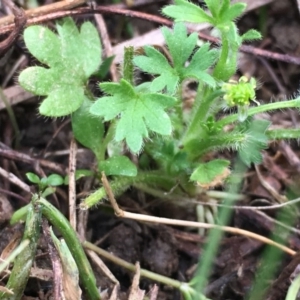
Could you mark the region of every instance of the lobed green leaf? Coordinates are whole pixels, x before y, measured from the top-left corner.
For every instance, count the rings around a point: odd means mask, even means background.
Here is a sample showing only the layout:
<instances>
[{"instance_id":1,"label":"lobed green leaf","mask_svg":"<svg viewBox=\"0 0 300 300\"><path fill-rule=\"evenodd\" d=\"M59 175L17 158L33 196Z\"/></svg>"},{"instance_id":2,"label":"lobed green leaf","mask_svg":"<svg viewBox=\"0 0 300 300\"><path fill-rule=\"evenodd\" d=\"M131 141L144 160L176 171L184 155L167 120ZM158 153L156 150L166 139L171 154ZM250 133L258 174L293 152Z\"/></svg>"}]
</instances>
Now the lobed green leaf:
<instances>
[{"instance_id":1,"label":"lobed green leaf","mask_svg":"<svg viewBox=\"0 0 300 300\"><path fill-rule=\"evenodd\" d=\"M184 24L176 23L174 26L173 32L168 29L169 28L163 27L162 32L164 36L167 45L172 57L174 66L183 66L188 59L191 55L197 43L198 38L197 33L193 33L188 36L186 28Z\"/></svg>"},{"instance_id":2,"label":"lobed green leaf","mask_svg":"<svg viewBox=\"0 0 300 300\"><path fill-rule=\"evenodd\" d=\"M211 23L212 19L203 9L196 5L192 3L185 0L175 0L173 5L169 5L164 8L163 8L162 12L167 16L175 19L176 22L187 21L185 22L200 23Z\"/></svg>"},{"instance_id":3,"label":"lobed green leaf","mask_svg":"<svg viewBox=\"0 0 300 300\"><path fill-rule=\"evenodd\" d=\"M239 3L241 2L233 4L230 6L228 5L223 11L221 8L220 12L221 20L223 23L230 22L234 21L236 18L240 17L246 8L247 5L244 3ZM227 0L226 0L226 1L230 2Z\"/></svg>"},{"instance_id":4,"label":"lobed green leaf","mask_svg":"<svg viewBox=\"0 0 300 300\"><path fill-rule=\"evenodd\" d=\"M139 88L134 89L126 80L122 79L119 83L103 83L99 85L105 92L109 92L112 96L108 96L100 98L91 106L90 111L93 114L103 117L105 121L111 120L119 115L120 119L117 123L116 127L115 140L120 141L125 140L130 150L136 153L141 150L143 142L143 138L149 138L148 130L164 135L170 135L172 130L171 122L169 116L164 110L165 109L175 104L176 99L166 95L156 93L138 92Z\"/></svg>"},{"instance_id":5,"label":"lobed green leaf","mask_svg":"<svg viewBox=\"0 0 300 300\"><path fill-rule=\"evenodd\" d=\"M208 188L221 184L222 182L229 174L230 173L228 167L230 163L228 160L216 159L209 162L199 164L197 168L195 169L190 178L192 181L196 181L199 185L205 188Z\"/></svg>"},{"instance_id":6,"label":"lobed green leaf","mask_svg":"<svg viewBox=\"0 0 300 300\"><path fill-rule=\"evenodd\" d=\"M39 112L43 115L57 117L68 115L72 113L78 109L86 98L83 88L75 85L71 86L63 85L58 88L50 92L47 98L45 98L39 108Z\"/></svg>"},{"instance_id":7,"label":"lobed green leaf","mask_svg":"<svg viewBox=\"0 0 300 300\"><path fill-rule=\"evenodd\" d=\"M35 57L41 62L51 67L55 67L57 65L61 63L61 44L58 36L49 29L43 26L38 25L34 25L25 29L24 34L24 40L27 48L31 54Z\"/></svg>"},{"instance_id":8,"label":"lobed green leaf","mask_svg":"<svg viewBox=\"0 0 300 300\"><path fill-rule=\"evenodd\" d=\"M270 125L270 122L265 120L249 120L240 124L240 129L245 130L246 134L246 139L244 144L239 150L239 155L242 160L249 168L252 162L256 164L262 162L262 156L261 151L267 148L268 144L268 136L266 135L266 131Z\"/></svg>"},{"instance_id":9,"label":"lobed green leaf","mask_svg":"<svg viewBox=\"0 0 300 300\"><path fill-rule=\"evenodd\" d=\"M101 46L99 37L96 28L89 22L84 23L81 27L81 31L78 30L74 22L71 18L66 18L56 26L58 35L43 26L32 26L26 29L24 33L24 40L27 47L32 54L41 62L51 68L33 67L24 70L19 77L19 83L27 90L37 95L48 96L42 103L39 109L40 113L47 116L58 117L70 114L78 109L84 100L84 88L89 77L98 69L101 62Z\"/></svg>"},{"instance_id":10,"label":"lobed green leaf","mask_svg":"<svg viewBox=\"0 0 300 300\"><path fill-rule=\"evenodd\" d=\"M189 66L186 68L186 62L191 55L197 42L197 34L192 34L187 37L187 32L184 24L180 23L175 24L173 32L170 32L167 28L163 28L162 30L166 40L168 48L171 54L173 62L173 68L163 54L152 47L145 47L145 52L147 56L142 55L134 58L134 63L144 71L152 74L159 75L151 82L151 91L160 91L166 88L169 94L174 94L179 84L180 84L187 78L193 78L202 81L211 86L215 86L215 82L212 76L209 75L206 70L215 63L218 56L218 50L209 50L210 44L208 43L204 44L192 57Z\"/></svg>"}]
</instances>

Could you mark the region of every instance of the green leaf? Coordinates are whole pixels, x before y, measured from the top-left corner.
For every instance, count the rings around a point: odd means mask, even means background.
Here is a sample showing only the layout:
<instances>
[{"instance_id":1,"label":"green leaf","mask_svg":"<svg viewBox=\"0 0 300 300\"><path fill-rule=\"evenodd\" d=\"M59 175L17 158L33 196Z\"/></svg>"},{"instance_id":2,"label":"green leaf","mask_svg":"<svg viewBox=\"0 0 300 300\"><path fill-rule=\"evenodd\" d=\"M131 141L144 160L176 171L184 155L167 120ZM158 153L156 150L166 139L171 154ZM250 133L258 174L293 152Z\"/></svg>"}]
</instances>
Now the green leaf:
<instances>
[{"instance_id":1,"label":"green leaf","mask_svg":"<svg viewBox=\"0 0 300 300\"><path fill-rule=\"evenodd\" d=\"M204 44L192 57L190 64L186 68L186 61L191 55L195 47L197 39L197 36L193 34L189 36L187 36L185 25L181 23L175 24L173 32L171 32L166 28L162 29L169 50L173 61L173 66L171 66L167 59L158 51L152 47L145 47L145 52L147 56L142 55L134 58L134 63L145 72L159 76L155 78L151 84L151 91L158 91L163 90L166 86L168 94L174 94L178 85L186 78L193 78L202 81L211 86L215 86L215 82L212 76L207 73L207 69L213 65L218 56L218 50L209 50L209 43Z\"/></svg>"},{"instance_id":2,"label":"green leaf","mask_svg":"<svg viewBox=\"0 0 300 300\"><path fill-rule=\"evenodd\" d=\"M81 178L86 177L90 177L95 176L95 173L93 171L85 169L77 169L75 172L75 179L76 181L80 179ZM69 183L69 175L67 175L66 177L65 175L64 181L64 185L68 185Z\"/></svg>"},{"instance_id":3,"label":"green leaf","mask_svg":"<svg viewBox=\"0 0 300 300\"><path fill-rule=\"evenodd\" d=\"M98 117L91 115L89 111L92 104L92 102L86 99L83 103L79 109L72 114L72 127L75 138L84 146L91 149L95 154L97 158L102 151L102 144L104 132L104 125L102 120Z\"/></svg>"},{"instance_id":4,"label":"green leaf","mask_svg":"<svg viewBox=\"0 0 300 300\"><path fill-rule=\"evenodd\" d=\"M211 23L212 19L203 9L196 5L188 1L184 0L175 0L173 5L169 5L164 8L163 8L162 12L167 16L175 19L176 22L183 21L195 23L204 23L202 22Z\"/></svg>"},{"instance_id":5,"label":"green leaf","mask_svg":"<svg viewBox=\"0 0 300 300\"><path fill-rule=\"evenodd\" d=\"M45 27L37 25L34 25L29 27L24 30L24 40L27 48L32 55L37 58L40 62L49 66L50 67L54 67L60 64L61 60L60 58L61 46L60 42L59 37L55 34L49 29Z\"/></svg>"},{"instance_id":6,"label":"green leaf","mask_svg":"<svg viewBox=\"0 0 300 300\"><path fill-rule=\"evenodd\" d=\"M165 95L157 93L138 92L138 86L136 89L126 81L123 79L118 83L101 83L100 87L103 91L112 95L100 98L91 106L90 111L93 114L104 117L105 122L111 120L118 116L120 116L116 126L115 140L120 141L125 140L130 150L135 153L139 152L142 149L143 139L149 137L148 130L152 131L162 135L170 135L172 131L171 121L168 115L164 110L175 104L176 100L175 98Z\"/></svg>"},{"instance_id":7,"label":"green leaf","mask_svg":"<svg viewBox=\"0 0 300 300\"><path fill-rule=\"evenodd\" d=\"M137 169L134 163L130 161L129 157L123 156L114 156L112 157L111 157L106 160L99 163L99 168L100 172L104 171L106 175L114 175L129 176L133 177L137 175Z\"/></svg>"},{"instance_id":8,"label":"green leaf","mask_svg":"<svg viewBox=\"0 0 300 300\"><path fill-rule=\"evenodd\" d=\"M222 10L220 10L221 19L224 23L234 21L237 17L241 16L244 11L245 10L247 5L244 3L239 2L239 3L232 4L230 7L226 7L226 9ZM228 0L226 1L230 2Z\"/></svg>"},{"instance_id":9,"label":"green leaf","mask_svg":"<svg viewBox=\"0 0 300 300\"><path fill-rule=\"evenodd\" d=\"M207 7L211 13L214 18L216 18L218 16L220 8L220 0L206 0L205 2L207 6Z\"/></svg>"},{"instance_id":10,"label":"green leaf","mask_svg":"<svg viewBox=\"0 0 300 300\"><path fill-rule=\"evenodd\" d=\"M47 177L43 177L43 179L42 177L39 185L39 189L42 190L49 185L48 182L48 178Z\"/></svg>"},{"instance_id":11,"label":"green leaf","mask_svg":"<svg viewBox=\"0 0 300 300\"><path fill-rule=\"evenodd\" d=\"M187 156L187 153L183 151L175 151L179 148L176 146L176 142L173 137L167 138L157 137L152 140L152 142L146 145L145 152L153 158L158 166L160 168L166 173L172 176L178 176L185 174L190 173L191 167L190 162Z\"/></svg>"},{"instance_id":12,"label":"green leaf","mask_svg":"<svg viewBox=\"0 0 300 300\"><path fill-rule=\"evenodd\" d=\"M48 187L44 189L42 193L42 197L46 197L45 198L49 196L50 195L54 194L56 190L56 188L52 187Z\"/></svg>"},{"instance_id":13,"label":"green leaf","mask_svg":"<svg viewBox=\"0 0 300 300\"><path fill-rule=\"evenodd\" d=\"M37 184L39 184L41 180L40 180L39 176L36 175L36 174L29 172L25 174L27 175L26 176L30 182Z\"/></svg>"},{"instance_id":14,"label":"green leaf","mask_svg":"<svg viewBox=\"0 0 300 300\"><path fill-rule=\"evenodd\" d=\"M188 36L186 28L184 24L176 23L174 26L173 32L168 29L169 28L163 27L162 32L164 36L165 40L167 44L173 60L174 66L183 66L188 59L191 55L197 43L198 38L197 33L193 33Z\"/></svg>"},{"instance_id":15,"label":"green leaf","mask_svg":"<svg viewBox=\"0 0 300 300\"><path fill-rule=\"evenodd\" d=\"M242 40L243 41L247 41L260 40L262 37L260 33L260 32L257 31L253 29L251 29L249 30L241 36Z\"/></svg>"},{"instance_id":16,"label":"green leaf","mask_svg":"<svg viewBox=\"0 0 300 300\"><path fill-rule=\"evenodd\" d=\"M89 77L98 69L101 62L101 49L100 40L96 28L89 22L84 23L79 31L71 18L65 18L61 24L57 24L58 36L43 26L35 25L27 28L24 33L24 41L29 51L42 63L51 68L35 67L31 67L23 71L19 77L19 83L27 90L37 95L46 96L39 109L40 113L47 116L58 117L67 115L72 113L78 109L86 98L85 93L85 86Z\"/></svg>"},{"instance_id":17,"label":"green leaf","mask_svg":"<svg viewBox=\"0 0 300 300\"><path fill-rule=\"evenodd\" d=\"M61 264L63 269L64 278L63 283L64 295L69 294L67 295L72 295L72 299L81 299L81 290L79 286L79 271L75 261L64 239L60 240L56 237L51 227L50 230L50 234L59 255Z\"/></svg>"},{"instance_id":18,"label":"green leaf","mask_svg":"<svg viewBox=\"0 0 300 300\"><path fill-rule=\"evenodd\" d=\"M45 98L39 108L39 112L43 115L47 116L58 117L68 115L77 110L81 105L86 98L84 94L84 90L82 87L75 85L62 85L50 93L47 98Z\"/></svg>"},{"instance_id":19,"label":"green leaf","mask_svg":"<svg viewBox=\"0 0 300 300\"><path fill-rule=\"evenodd\" d=\"M210 75L206 71L209 67L215 63L218 57L218 53L217 49L209 50L210 45L209 43L205 43L193 56L189 65L188 66L184 71L184 77L191 77L200 80L213 87L215 87L215 82L214 78Z\"/></svg>"},{"instance_id":20,"label":"green leaf","mask_svg":"<svg viewBox=\"0 0 300 300\"><path fill-rule=\"evenodd\" d=\"M150 87L151 91L156 92L161 90L167 88L168 93L173 94L175 91L179 81L179 77L175 70L171 67L166 57L153 47L146 46L144 49L147 56L138 56L133 59L134 63L141 69L146 72L152 74L161 74L153 80Z\"/></svg>"},{"instance_id":21,"label":"green leaf","mask_svg":"<svg viewBox=\"0 0 300 300\"><path fill-rule=\"evenodd\" d=\"M64 183L64 181L63 177L57 174L51 174L51 175L47 177L47 184L51 186L56 186L63 185Z\"/></svg>"},{"instance_id":22,"label":"green leaf","mask_svg":"<svg viewBox=\"0 0 300 300\"><path fill-rule=\"evenodd\" d=\"M240 130L245 131L246 135L246 139L244 144L239 151L239 155L242 161L249 167L253 163L257 164L261 162L262 158L261 151L267 148L268 144L268 138L266 134L266 131L270 125L270 122L265 120L255 120L251 121L251 119L240 124Z\"/></svg>"},{"instance_id":23,"label":"green leaf","mask_svg":"<svg viewBox=\"0 0 300 300\"><path fill-rule=\"evenodd\" d=\"M100 79L103 80L107 75L109 71L111 65L115 57L116 56L111 56L106 58L105 58L102 63L99 69L94 75L95 76Z\"/></svg>"},{"instance_id":24,"label":"green leaf","mask_svg":"<svg viewBox=\"0 0 300 300\"><path fill-rule=\"evenodd\" d=\"M196 181L198 185L199 185L204 188L210 188L222 184L223 180L230 174L228 167L230 163L229 161L220 159L216 159L209 162L199 164L197 168L195 169L190 178L192 181Z\"/></svg>"}]
</instances>

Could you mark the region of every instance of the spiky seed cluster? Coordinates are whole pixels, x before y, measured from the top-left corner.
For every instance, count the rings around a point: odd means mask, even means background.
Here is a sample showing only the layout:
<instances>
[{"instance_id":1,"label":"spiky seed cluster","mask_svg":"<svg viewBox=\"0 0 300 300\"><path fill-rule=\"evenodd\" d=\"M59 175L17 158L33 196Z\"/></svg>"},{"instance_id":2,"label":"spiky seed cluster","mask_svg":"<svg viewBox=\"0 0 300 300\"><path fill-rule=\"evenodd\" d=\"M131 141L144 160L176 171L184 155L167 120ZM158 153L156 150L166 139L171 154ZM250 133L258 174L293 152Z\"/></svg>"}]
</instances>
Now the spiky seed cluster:
<instances>
[{"instance_id":1,"label":"spiky seed cluster","mask_svg":"<svg viewBox=\"0 0 300 300\"><path fill-rule=\"evenodd\" d=\"M225 93L224 97L223 97L229 107L236 106L247 106L249 105L251 100L256 102L255 99L256 80L253 78L249 79L243 75L239 80L238 82L234 82L224 83L222 87L222 89Z\"/></svg>"}]
</instances>

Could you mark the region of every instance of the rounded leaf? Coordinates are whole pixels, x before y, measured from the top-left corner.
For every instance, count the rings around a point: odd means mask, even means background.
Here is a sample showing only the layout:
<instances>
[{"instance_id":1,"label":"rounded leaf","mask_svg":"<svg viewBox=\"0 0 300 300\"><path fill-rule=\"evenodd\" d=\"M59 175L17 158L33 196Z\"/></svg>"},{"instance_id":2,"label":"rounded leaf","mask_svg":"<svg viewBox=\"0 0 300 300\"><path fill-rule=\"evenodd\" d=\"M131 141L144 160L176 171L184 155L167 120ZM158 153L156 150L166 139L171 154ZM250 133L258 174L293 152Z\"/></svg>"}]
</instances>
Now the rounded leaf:
<instances>
[{"instance_id":1,"label":"rounded leaf","mask_svg":"<svg viewBox=\"0 0 300 300\"><path fill-rule=\"evenodd\" d=\"M38 25L34 25L25 29L24 34L24 39L26 46L32 55L36 57L39 61L52 67L53 66L60 62L61 58L61 52L60 41L57 35L55 34L49 29L43 26Z\"/></svg>"},{"instance_id":2,"label":"rounded leaf","mask_svg":"<svg viewBox=\"0 0 300 300\"><path fill-rule=\"evenodd\" d=\"M76 139L84 146L92 150L97 157L97 153L101 151L102 146L102 141L104 133L104 125L101 118L91 115L90 111L91 101L86 99L78 110L73 113L72 118L72 128Z\"/></svg>"},{"instance_id":3,"label":"rounded leaf","mask_svg":"<svg viewBox=\"0 0 300 300\"><path fill-rule=\"evenodd\" d=\"M137 169L134 163L130 161L129 157L123 156L113 156L102 162L100 162L99 167L99 171L104 171L106 175L113 175L132 176L136 176L137 174Z\"/></svg>"},{"instance_id":4,"label":"rounded leaf","mask_svg":"<svg viewBox=\"0 0 300 300\"><path fill-rule=\"evenodd\" d=\"M37 67L30 67L22 71L19 76L19 83L24 89L37 95L44 96L49 94L59 84L60 80L59 81L60 74L59 74L51 69L47 69L42 67L35 66Z\"/></svg>"},{"instance_id":5,"label":"rounded leaf","mask_svg":"<svg viewBox=\"0 0 300 300\"><path fill-rule=\"evenodd\" d=\"M58 186L64 184L64 178L61 176L57 174L51 174L51 175L47 177L47 181L48 185L53 186Z\"/></svg>"},{"instance_id":6,"label":"rounded leaf","mask_svg":"<svg viewBox=\"0 0 300 300\"><path fill-rule=\"evenodd\" d=\"M86 97L84 94L84 91L82 87L74 86L63 86L58 89L51 92L47 98L43 101L39 108L40 114L51 117L59 117L68 115L72 113L78 109L81 105Z\"/></svg>"},{"instance_id":7,"label":"rounded leaf","mask_svg":"<svg viewBox=\"0 0 300 300\"><path fill-rule=\"evenodd\" d=\"M40 183L40 179L39 176L38 176L35 174L31 172L27 172L29 173L26 173L26 176L29 181L33 183L38 184Z\"/></svg>"},{"instance_id":8,"label":"rounded leaf","mask_svg":"<svg viewBox=\"0 0 300 300\"><path fill-rule=\"evenodd\" d=\"M81 26L80 35L82 43L83 52L84 54L83 67L86 77L90 77L93 73L97 71L101 63L101 58L102 52L100 40L99 35L97 30L93 24L89 22L86 22Z\"/></svg>"}]
</instances>

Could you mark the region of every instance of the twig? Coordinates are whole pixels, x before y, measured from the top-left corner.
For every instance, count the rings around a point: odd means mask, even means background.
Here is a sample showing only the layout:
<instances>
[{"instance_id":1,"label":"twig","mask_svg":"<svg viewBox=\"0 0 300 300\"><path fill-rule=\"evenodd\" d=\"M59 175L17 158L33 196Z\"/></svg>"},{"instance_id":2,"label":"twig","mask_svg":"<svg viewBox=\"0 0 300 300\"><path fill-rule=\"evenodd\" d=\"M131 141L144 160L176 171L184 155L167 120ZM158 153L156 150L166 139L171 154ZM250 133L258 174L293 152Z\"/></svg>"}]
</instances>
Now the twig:
<instances>
[{"instance_id":1,"label":"twig","mask_svg":"<svg viewBox=\"0 0 300 300\"><path fill-rule=\"evenodd\" d=\"M48 221L44 218L42 224L43 231L48 247L50 260L51 260L53 272L53 294L54 300L56 300L61 299L62 291L62 284L63 274L62 267L58 252L55 247L51 237Z\"/></svg>"},{"instance_id":2,"label":"twig","mask_svg":"<svg viewBox=\"0 0 300 300\"><path fill-rule=\"evenodd\" d=\"M109 199L112 206L115 212L116 216L124 218L124 216L125 212L121 209L119 207L113 193L109 183L106 176L104 172L100 173L102 174L101 180L103 184L103 186Z\"/></svg>"},{"instance_id":3,"label":"twig","mask_svg":"<svg viewBox=\"0 0 300 300\"><path fill-rule=\"evenodd\" d=\"M45 167L46 167L60 174L65 174L65 171L63 166L56 163L41 159L35 159L26 154L22 153L9 149L10 150L5 149L1 149L1 142L0 144L0 157L4 157L10 159L20 161L34 165L36 164L40 164Z\"/></svg>"},{"instance_id":4,"label":"twig","mask_svg":"<svg viewBox=\"0 0 300 300\"><path fill-rule=\"evenodd\" d=\"M0 175L7 179L12 183L20 187L20 188L28 193L31 193L30 187L13 174L7 171L0 167Z\"/></svg>"},{"instance_id":5,"label":"twig","mask_svg":"<svg viewBox=\"0 0 300 300\"><path fill-rule=\"evenodd\" d=\"M95 20L100 33L103 46L105 53L105 57L108 57L113 56L113 49L110 40L106 25L102 15L100 14L96 14L95 16ZM112 81L117 82L119 81L118 70L116 65L113 61L110 67L110 71L112 79Z\"/></svg>"},{"instance_id":6,"label":"twig","mask_svg":"<svg viewBox=\"0 0 300 300\"><path fill-rule=\"evenodd\" d=\"M286 202L278 204L274 204L269 206L253 206L237 205L231 206L215 203L200 201L194 200L190 200L192 203L199 204L207 206L213 206L229 208L233 209L248 210L253 210L257 211L264 210L271 210L281 208L283 208L287 206L296 204L300 202L300 198L295 198L297 199L289 200Z\"/></svg>"},{"instance_id":7,"label":"twig","mask_svg":"<svg viewBox=\"0 0 300 300\"><path fill-rule=\"evenodd\" d=\"M279 204L286 203L288 200L286 196L281 195L265 180L260 172L259 167L256 165L255 164L255 169L259 180L261 184L272 196L276 201Z\"/></svg>"},{"instance_id":8,"label":"twig","mask_svg":"<svg viewBox=\"0 0 300 300\"><path fill-rule=\"evenodd\" d=\"M43 15L34 16L28 20L27 25L45 22L51 20L68 16L72 16L86 14L93 14L97 13L104 14L118 14L123 15L134 18L140 18L167 26L172 26L173 22L165 18L141 12L126 9L122 9L110 6L98 6L94 8L82 8L71 10L61 11L57 11ZM270 59L281 61L293 64L300 65L300 57L297 57L286 54L282 54L269 51L257 48L247 45L242 45L239 51L251 54L255 56L264 57ZM204 34L200 32L198 34L201 39L214 43L219 44L219 40L213 37ZM13 29L14 25L12 24L5 26L1 28L1 24L2 25L8 24L3 22L0 18L0 34L7 32Z\"/></svg>"},{"instance_id":9,"label":"twig","mask_svg":"<svg viewBox=\"0 0 300 300\"><path fill-rule=\"evenodd\" d=\"M180 226L200 228L213 229L213 228L240 235L255 239L266 244L268 244L278 248L292 256L297 252L285 246L275 242L265 237L246 230L241 229L228 226L220 226L213 224L209 224L200 222L188 221L181 220L156 217L152 216L133 213L127 212L119 208L119 207L115 199L104 172L102 172L102 182L110 202L115 212L116 216L123 218L131 219L147 222L172 225L176 226Z\"/></svg>"},{"instance_id":10,"label":"twig","mask_svg":"<svg viewBox=\"0 0 300 300\"><path fill-rule=\"evenodd\" d=\"M75 176L76 168L76 158L77 146L76 142L74 138L72 138L71 141L70 146L69 167L69 217L70 223L74 230L76 231L76 180Z\"/></svg>"},{"instance_id":11,"label":"twig","mask_svg":"<svg viewBox=\"0 0 300 300\"><path fill-rule=\"evenodd\" d=\"M91 259L99 268L111 281L113 283L119 287L120 287L120 284L116 277L114 275L100 258L96 255L94 251L90 250L86 250L86 251L88 255Z\"/></svg>"},{"instance_id":12,"label":"twig","mask_svg":"<svg viewBox=\"0 0 300 300\"><path fill-rule=\"evenodd\" d=\"M10 33L9 35L4 41L0 42L0 54L4 53L14 42L24 27L26 23L27 19L24 11L16 6L11 0L2 0L6 5L10 7L14 15L14 23L15 25L13 29Z\"/></svg>"},{"instance_id":13,"label":"twig","mask_svg":"<svg viewBox=\"0 0 300 300\"><path fill-rule=\"evenodd\" d=\"M85 241L81 244L85 249L89 249L95 252L103 257L124 268L133 272L137 271L135 265L128 262L102 249L89 242ZM184 283L179 281L159 274L143 269L140 270L140 275L147 278L160 282L165 284L179 289Z\"/></svg>"},{"instance_id":14,"label":"twig","mask_svg":"<svg viewBox=\"0 0 300 300\"><path fill-rule=\"evenodd\" d=\"M25 11L25 14L28 19L33 18L44 15L54 12L70 9L78 6L83 4L87 2L87 0L64 0L66 1L61 1L52 3L48 5L41 6L37 8L30 9ZM0 19L0 27L8 25L11 25L14 21L13 16L9 15L11 16L4 17Z\"/></svg>"}]
</instances>

